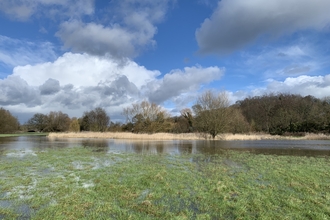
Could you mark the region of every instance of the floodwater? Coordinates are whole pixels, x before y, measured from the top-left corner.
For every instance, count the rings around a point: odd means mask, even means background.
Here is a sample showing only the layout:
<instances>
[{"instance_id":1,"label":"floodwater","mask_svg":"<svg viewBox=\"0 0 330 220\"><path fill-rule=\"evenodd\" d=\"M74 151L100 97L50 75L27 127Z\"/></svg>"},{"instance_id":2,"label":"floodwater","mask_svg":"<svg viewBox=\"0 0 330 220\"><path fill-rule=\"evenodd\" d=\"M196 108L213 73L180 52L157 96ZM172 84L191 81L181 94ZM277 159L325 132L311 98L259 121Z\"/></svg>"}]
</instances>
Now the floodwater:
<instances>
[{"instance_id":1,"label":"floodwater","mask_svg":"<svg viewBox=\"0 0 330 220\"><path fill-rule=\"evenodd\" d=\"M95 151L107 153L143 153L160 154L164 153L169 154L220 154L226 150L244 151L248 151L252 153L261 154L291 155L296 156L330 156L330 140L257 140L235 141L191 140L166 140L162 141L148 140L129 140L107 139L88 139L84 138L64 139L53 139L43 136L22 136L20 137L12 137L0 138L0 155L9 150L15 150L32 152L52 148L60 148L80 146L87 147L91 147L95 149Z\"/></svg>"}]
</instances>

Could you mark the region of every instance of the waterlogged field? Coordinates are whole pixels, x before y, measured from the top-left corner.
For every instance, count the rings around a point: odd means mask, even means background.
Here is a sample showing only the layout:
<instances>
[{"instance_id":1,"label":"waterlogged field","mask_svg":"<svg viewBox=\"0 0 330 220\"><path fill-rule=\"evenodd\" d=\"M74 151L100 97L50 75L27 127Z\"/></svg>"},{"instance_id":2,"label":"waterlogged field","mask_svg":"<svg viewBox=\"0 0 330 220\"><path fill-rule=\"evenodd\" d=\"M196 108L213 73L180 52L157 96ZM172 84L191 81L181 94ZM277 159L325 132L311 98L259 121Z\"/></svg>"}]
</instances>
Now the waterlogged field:
<instances>
[{"instance_id":1,"label":"waterlogged field","mask_svg":"<svg viewBox=\"0 0 330 220\"><path fill-rule=\"evenodd\" d=\"M6 151L0 158L0 219L277 219L330 219L330 162L328 157L312 157L257 155L243 152L227 151L217 155L188 155L120 154L99 152L95 149L90 148L74 147L75 148L52 149L41 151Z\"/></svg>"}]
</instances>

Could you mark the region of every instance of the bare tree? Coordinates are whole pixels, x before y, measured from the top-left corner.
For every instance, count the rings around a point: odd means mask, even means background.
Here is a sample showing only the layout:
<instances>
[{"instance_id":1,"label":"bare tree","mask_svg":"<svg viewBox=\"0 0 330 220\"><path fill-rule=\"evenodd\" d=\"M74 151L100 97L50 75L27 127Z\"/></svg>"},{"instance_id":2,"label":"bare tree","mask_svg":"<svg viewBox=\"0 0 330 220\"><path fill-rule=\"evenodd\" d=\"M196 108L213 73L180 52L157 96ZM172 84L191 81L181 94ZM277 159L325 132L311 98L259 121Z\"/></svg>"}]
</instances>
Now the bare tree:
<instances>
[{"instance_id":1,"label":"bare tree","mask_svg":"<svg viewBox=\"0 0 330 220\"><path fill-rule=\"evenodd\" d=\"M156 119L159 113L164 112L164 110L158 105L154 103L151 103L147 101L143 101L140 103L133 103L131 107L124 108L123 110L123 114L126 118L126 121L129 122L133 122L135 117L136 118L139 115L143 120L147 120L147 119L152 121Z\"/></svg>"},{"instance_id":2,"label":"bare tree","mask_svg":"<svg viewBox=\"0 0 330 220\"><path fill-rule=\"evenodd\" d=\"M228 97L225 92L215 93L211 91L207 91L200 95L197 99L196 104L192 107L195 114L195 126L199 131L207 133L211 135L213 139L220 133L224 132L228 124L228 120L229 110L228 112L229 102Z\"/></svg>"},{"instance_id":3,"label":"bare tree","mask_svg":"<svg viewBox=\"0 0 330 220\"><path fill-rule=\"evenodd\" d=\"M61 132L68 131L70 127L70 118L67 114L60 112L62 111L54 112L52 111L48 114L47 119L47 126L45 130L51 132Z\"/></svg>"},{"instance_id":4,"label":"bare tree","mask_svg":"<svg viewBox=\"0 0 330 220\"><path fill-rule=\"evenodd\" d=\"M169 116L169 115L163 108L158 105L154 103L151 103L147 101L143 101L140 103L135 103L130 107L124 108L122 113L126 118L127 123L133 124L134 133L135 132L144 132L151 133L158 132L166 130L166 120Z\"/></svg>"}]
</instances>

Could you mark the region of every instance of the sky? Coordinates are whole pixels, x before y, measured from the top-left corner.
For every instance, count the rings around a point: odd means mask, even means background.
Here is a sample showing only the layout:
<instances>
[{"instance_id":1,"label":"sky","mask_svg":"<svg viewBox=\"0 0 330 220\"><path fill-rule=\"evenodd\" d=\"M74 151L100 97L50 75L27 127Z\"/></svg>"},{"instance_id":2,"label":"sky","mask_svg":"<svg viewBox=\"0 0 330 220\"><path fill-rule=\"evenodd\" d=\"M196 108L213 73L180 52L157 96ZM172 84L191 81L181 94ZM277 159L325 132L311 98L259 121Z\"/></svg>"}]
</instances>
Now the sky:
<instances>
[{"instance_id":1,"label":"sky","mask_svg":"<svg viewBox=\"0 0 330 220\"><path fill-rule=\"evenodd\" d=\"M299 94L303 96L311 95L321 99L330 95L330 0L324 0L143 0L0 0L0 106L8 110L23 123L36 113L47 114L51 111L61 111L72 117L81 117L84 112L100 106L106 110L112 121L122 121L123 117L121 113L124 108L145 100L161 105L173 115L179 114L180 110L194 104L196 97L206 90L219 91L226 91L231 103L250 97L273 93L284 93Z\"/></svg>"}]
</instances>

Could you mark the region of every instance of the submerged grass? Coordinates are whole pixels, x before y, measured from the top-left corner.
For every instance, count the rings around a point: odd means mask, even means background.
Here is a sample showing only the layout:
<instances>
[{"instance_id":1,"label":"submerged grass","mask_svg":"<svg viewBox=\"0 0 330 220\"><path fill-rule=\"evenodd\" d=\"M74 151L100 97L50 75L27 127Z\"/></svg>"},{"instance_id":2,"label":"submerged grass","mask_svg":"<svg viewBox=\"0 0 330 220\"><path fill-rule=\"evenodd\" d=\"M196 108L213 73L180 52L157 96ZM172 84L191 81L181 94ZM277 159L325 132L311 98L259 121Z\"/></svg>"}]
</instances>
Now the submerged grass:
<instances>
[{"instance_id":1,"label":"submerged grass","mask_svg":"<svg viewBox=\"0 0 330 220\"><path fill-rule=\"evenodd\" d=\"M140 154L107 154L96 152L89 148L77 147L73 148L53 149L26 154L22 158L20 152L9 151L0 158L0 219L106 219L277 219L330 219L330 165L328 157L304 157L257 155L243 152L225 151L218 155L162 155Z\"/></svg>"}]
</instances>

